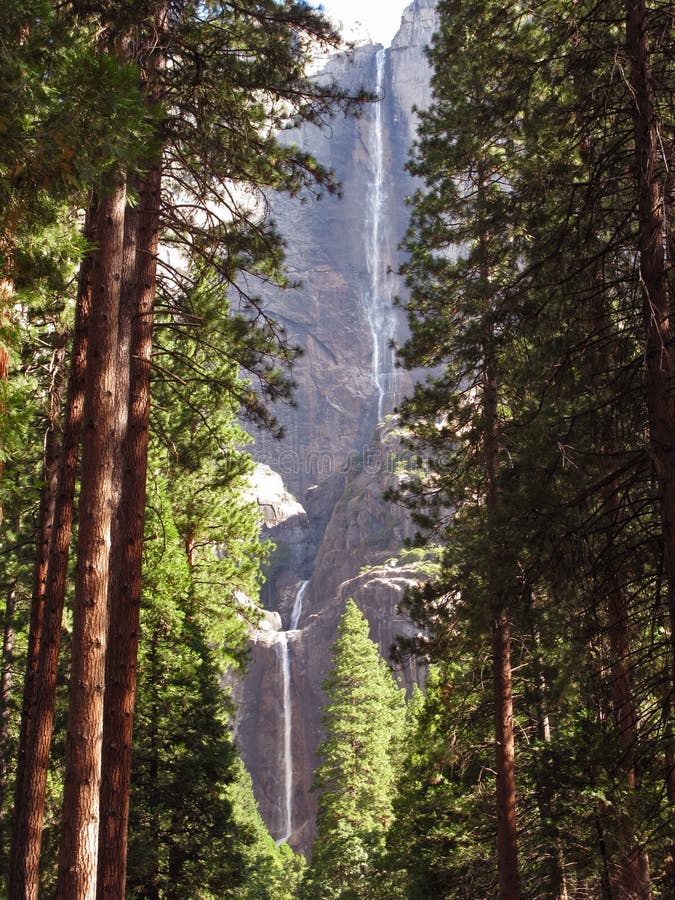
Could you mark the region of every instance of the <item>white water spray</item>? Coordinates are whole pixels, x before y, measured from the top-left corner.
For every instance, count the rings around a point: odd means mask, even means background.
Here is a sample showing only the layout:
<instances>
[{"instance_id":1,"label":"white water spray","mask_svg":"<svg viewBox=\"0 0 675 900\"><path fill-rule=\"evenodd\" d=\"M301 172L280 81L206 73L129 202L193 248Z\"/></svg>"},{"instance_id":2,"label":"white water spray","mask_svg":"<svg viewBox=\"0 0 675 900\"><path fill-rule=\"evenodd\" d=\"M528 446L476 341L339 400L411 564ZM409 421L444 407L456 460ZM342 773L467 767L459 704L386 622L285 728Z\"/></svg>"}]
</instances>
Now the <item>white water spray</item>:
<instances>
[{"instance_id":1,"label":"white water spray","mask_svg":"<svg viewBox=\"0 0 675 900\"><path fill-rule=\"evenodd\" d=\"M374 120L370 131L369 148L373 171L368 200L368 217L367 264L369 275L369 284L364 304L372 339L372 367L373 379L378 394L377 417L379 422L385 414L387 397L396 393L396 375L393 363L393 355L389 345L394 336L395 326L390 279L387 272L388 262L385 246L385 229L387 209L387 195L385 181L382 100L384 93L384 83L386 51L380 48L376 55L376 95L378 99L374 104Z\"/></svg>"}]
</instances>

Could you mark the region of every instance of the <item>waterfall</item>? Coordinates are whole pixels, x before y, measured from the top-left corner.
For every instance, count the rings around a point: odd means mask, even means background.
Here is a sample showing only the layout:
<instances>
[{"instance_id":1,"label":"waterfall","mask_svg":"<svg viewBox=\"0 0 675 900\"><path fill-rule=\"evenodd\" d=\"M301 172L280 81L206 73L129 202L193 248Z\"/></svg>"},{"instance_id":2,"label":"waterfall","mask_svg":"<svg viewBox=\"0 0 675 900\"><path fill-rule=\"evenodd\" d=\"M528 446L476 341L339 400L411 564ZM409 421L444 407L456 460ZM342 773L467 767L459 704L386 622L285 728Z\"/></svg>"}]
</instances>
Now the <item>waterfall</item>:
<instances>
[{"instance_id":1,"label":"waterfall","mask_svg":"<svg viewBox=\"0 0 675 900\"><path fill-rule=\"evenodd\" d=\"M282 686L282 713L283 735L281 761L281 768L283 775L282 816L282 835L276 843L280 843L288 839L292 832L292 787L293 771L292 748L292 725L291 678L290 657L288 643L288 632L280 632L277 645L281 664Z\"/></svg>"},{"instance_id":2,"label":"waterfall","mask_svg":"<svg viewBox=\"0 0 675 900\"><path fill-rule=\"evenodd\" d=\"M376 55L376 84L373 122L370 130L369 145L372 167L372 177L368 193L367 265L369 276L369 284L364 304L372 341L372 366L373 380L378 394L377 417L380 422L386 411L386 398L396 392L396 374L394 368L392 351L389 345L395 334L395 322L393 312L393 301L390 281L387 271L389 260L386 252L385 229L387 214L387 194L385 182L384 148L382 107L384 94L386 51L380 48Z\"/></svg>"},{"instance_id":3,"label":"waterfall","mask_svg":"<svg viewBox=\"0 0 675 900\"><path fill-rule=\"evenodd\" d=\"M292 631L297 630L303 609L304 595L309 584L309 581L302 581L296 595L290 618L290 630Z\"/></svg>"},{"instance_id":4,"label":"waterfall","mask_svg":"<svg viewBox=\"0 0 675 900\"><path fill-rule=\"evenodd\" d=\"M292 720L291 673L289 636L296 631L303 611L303 598L310 581L304 581L299 584L292 608L288 630L279 632L276 645L280 664L282 688L282 707L281 711L282 727L282 736L280 758L280 767L282 774L282 819L281 836L276 843L281 843L289 838L292 833L293 817L292 799L293 787Z\"/></svg>"}]
</instances>

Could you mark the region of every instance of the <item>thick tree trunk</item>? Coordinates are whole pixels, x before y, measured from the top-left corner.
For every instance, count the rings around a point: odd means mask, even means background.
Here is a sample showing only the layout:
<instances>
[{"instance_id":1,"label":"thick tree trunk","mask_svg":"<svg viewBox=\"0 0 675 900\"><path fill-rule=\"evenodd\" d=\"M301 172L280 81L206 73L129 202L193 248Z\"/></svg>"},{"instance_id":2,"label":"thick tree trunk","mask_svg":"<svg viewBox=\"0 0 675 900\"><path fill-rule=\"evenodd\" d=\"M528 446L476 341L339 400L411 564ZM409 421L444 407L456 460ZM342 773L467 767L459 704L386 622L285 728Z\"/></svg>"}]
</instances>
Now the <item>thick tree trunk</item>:
<instances>
[{"instance_id":1,"label":"thick tree trunk","mask_svg":"<svg viewBox=\"0 0 675 900\"><path fill-rule=\"evenodd\" d=\"M503 900L517 900L520 896L520 886L518 864L516 820L515 742L514 738L511 657L511 627L506 609L500 609L493 614L493 633L492 637L494 694L497 797L497 852L499 883L499 897Z\"/></svg>"},{"instance_id":2,"label":"thick tree trunk","mask_svg":"<svg viewBox=\"0 0 675 900\"><path fill-rule=\"evenodd\" d=\"M483 422L484 462L487 525L491 546L491 558L489 564L489 588L492 617L493 692L495 740L498 890L500 900L518 900L520 893L517 842L516 806L515 743L514 734L511 653L511 624L508 605L509 598L504 583L503 565L494 546L498 533L497 525L500 509L499 464L500 445L498 403L498 387L494 329L491 320L490 252L488 230L483 227L480 239L480 271L485 293L485 324L483 332L483 353L484 361L481 398ZM477 190L483 191L482 179Z\"/></svg>"},{"instance_id":3,"label":"thick tree trunk","mask_svg":"<svg viewBox=\"0 0 675 900\"><path fill-rule=\"evenodd\" d=\"M13 655L15 632L16 582L8 585L6 599L3 634L2 657L2 668L0 676L0 824L6 817L6 801L8 770L8 748L10 733L10 716L11 694L14 666L14 660Z\"/></svg>"},{"instance_id":4,"label":"thick tree trunk","mask_svg":"<svg viewBox=\"0 0 675 900\"><path fill-rule=\"evenodd\" d=\"M111 525L112 447L114 431L115 376L126 197L126 184L123 175L111 177L110 193L100 199L97 228L98 248L93 274L83 429L83 448L79 510L78 565L75 588L72 653L65 769L65 782L57 891L57 900L94 900L96 892L105 656L107 636L107 591Z\"/></svg>"},{"instance_id":5,"label":"thick tree trunk","mask_svg":"<svg viewBox=\"0 0 675 900\"><path fill-rule=\"evenodd\" d=\"M14 295L14 284L12 275L13 261L13 249L11 240L6 237L0 241L0 249L5 257L5 263L3 269L0 273L0 324L6 323L8 316L8 311L11 307ZM0 340L0 382L6 382L9 376L9 348ZM4 466L0 457L0 479L2 478ZM0 523L2 522L3 512L2 504L0 507ZM0 415L3 411L1 403L0 405Z\"/></svg>"},{"instance_id":6,"label":"thick tree trunk","mask_svg":"<svg viewBox=\"0 0 675 900\"><path fill-rule=\"evenodd\" d=\"M135 704L140 608L150 406L150 366L159 228L161 169L158 165L151 170L141 187L137 221L136 273L133 280L137 289L126 311L131 327L129 410L124 456L121 512L117 545L113 549L114 566L109 583L110 639L106 670L103 760L104 777L101 798L101 823L98 900L120 900L124 897L134 708Z\"/></svg>"},{"instance_id":7,"label":"thick tree trunk","mask_svg":"<svg viewBox=\"0 0 675 900\"><path fill-rule=\"evenodd\" d=\"M44 599L44 608L34 680L34 691L30 686L25 690L21 737L19 750L9 888L9 900L37 900L39 884L39 865L47 775L52 732L63 610L66 585L83 409L88 325L91 295L92 251L81 261L62 441L58 465L57 488ZM96 205L92 204L87 213L84 232L87 241L93 242L95 235Z\"/></svg>"},{"instance_id":8,"label":"thick tree trunk","mask_svg":"<svg viewBox=\"0 0 675 900\"><path fill-rule=\"evenodd\" d=\"M639 215L639 271L642 290L645 330L645 348L651 452L659 490L661 527L671 646L671 698L675 683L675 397L673 391L674 358L670 322L672 298L669 220L671 199L664 191L668 161L662 158L660 123L656 108L649 50L649 19L645 0L626 0L627 44L630 61L630 78L634 115L635 161ZM675 804L675 771L670 767L666 774L668 796L671 805ZM672 698L666 711L667 720L672 720L673 705Z\"/></svg>"},{"instance_id":9,"label":"thick tree trunk","mask_svg":"<svg viewBox=\"0 0 675 900\"><path fill-rule=\"evenodd\" d=\"M58 337L57 345L54 351L50 368L50 404L48 428L45 437L43 459L43 481L36 533L36 555L33 571L33 581L27 655L23 689L22 708L16 778L16 797L21 795L25 761L26 733L35 702L35 682L42 629L47 585L50 548L54 525L58 487L61 429L60 424L63 381L67 335L63 334Z\"/></svg>"},{"instance_id":10,"label":"thick tree trunk","mask_svg":"<svg viewBox=\"0 0 675 900\"><path fill-rule=\"evenodd\" d=\"M633 760L638 736L636 711L633 696L629 659L630 647L628 627L628 606L625 592L617 577L613 576L608 599L608 631L612 685L612 706L624 756L623 765L626 782L633 791L639 789ZM610 869L613 896L620 900L645 900L651 896L648 857L636 844L633 824L628 820L622 826L621 842L623 855Z\"/></svg>"}]
</instances>

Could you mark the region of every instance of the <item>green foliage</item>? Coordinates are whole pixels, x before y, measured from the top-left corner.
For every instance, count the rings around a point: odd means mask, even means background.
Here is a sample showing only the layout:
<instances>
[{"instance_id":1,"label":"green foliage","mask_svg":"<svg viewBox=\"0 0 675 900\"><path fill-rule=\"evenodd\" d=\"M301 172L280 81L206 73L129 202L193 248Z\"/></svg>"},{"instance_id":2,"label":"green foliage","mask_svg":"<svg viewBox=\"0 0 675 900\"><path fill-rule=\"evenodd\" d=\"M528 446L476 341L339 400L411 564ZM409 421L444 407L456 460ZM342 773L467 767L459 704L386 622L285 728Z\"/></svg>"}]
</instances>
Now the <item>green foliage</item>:
<instances>
[{"instance_id":1,"label":"green foliage","mask_svg":"<svg viewBox=\"0 0 675 900\"><path fill-rule=\"evenodd\" d=\"M242 887L233 895L251 900L291 900L296 896L305 865L303 856L294 854L286 842L277 846L264 825L254 798L251 779L240 761L237 767L237 778L227 790L233 805L235 821L240 834L251 842L245 849L245 866Z\"/></svg>"},{"instance_id":2,"label":"green foliage","mask_svg":"<svg viewBox=\"0 0 675 900\"><path fill-rule=\"evenodd\" d=\"M408 597L408 609L426 631L416 648L441 662L445 690L457 689L456 665L463 657L460 693L475 698L479 731L463 737L467 766L483 757L490 713L479 700L490 679L471 680L491 624L495 584L503 594L516 640L514 647L522 881L531 895L560 896L565 872L569 896L609 895L621 881L627 857L647 846L652 864L652 889L668 897L666 820L671 813L659 769L671 753L668 724L653 719L669 664L663 630L659 520L647 436L649 398L644 375L644 322L635 256L634 102L626 82L625 4L505 4L488 0L439 2L439 28L431 47L434 99L422 119L409 170L424 182L413 199L411 225L405 242L411 336L400 352L404 364L433 370L402 408L414 451L427 460L402 491L421 527L444 546L441 572ZM449 849L440 839L453 833L453 822L436 816L470 814L465 833L472 834L478 782L454 777L444 797L425 806L426 781L402 787L419 816L419 834L403 836L399 849L419 841L420 855L442 861L438 884L412 887L410 896L461 896L460 881L468 879L472 896L491 896L490 880L471 882L472 852L489 869L494 854L484 830L475 848ZM666 131L674 87L672 61L663 38L672 28L668 3L650 3L651 56L658 109ZM452 711L437 733L439 754L459 713L451 696L443 701ZM629 706L635 718L628 740L617 723ZM489 388L496 397L494 422L489 422L483 401ZM403 864L413 879L424 877L413 854ZM497 464L488 479L486 461L497 446ZM658 164L667 169L670 151L661 147ZM422 771L434 772L433 751Z\"/></svg>"},{"instance_id":3,"label":"green foliage","mask_svg":"<svg viewBox=\"0 0 675 900\"><path fill-rule=\"evenodd\" d=\"M406 898L457 897L476 898L493 896L495 890L492 833L494 827L492 757L490 742L490 724L483 714L479 677L472 685L470 678L463 686L459 677L462 667L459 661L443 673L433 670L428 681L426 701L411 721L408 752L402 767L394 809L396 817L387 837L387 867L395 873Z\"/></svg>"},{"instance_id":4,"label":"green foliage","mask_svg":"<svg viewBox=\"0 0 675 900\"><path fill-rule=\"evenodd\" d=\"M191 567L191 594L211 638L234 659L241 659L241 649L246 639L246 620L256 619L250 601L256 601L260 582L260 565L266 551L259 538L259 515L254 504L243 495L248 486L247 477L253 467L249 456L240 449L251 440L237 421L238 399L247 390L233 358L237 351L237 336L230 331L226 298L209 290L193 298L193 309L201 308L202 320L198 328L187 326L185 319L174 320L172 330L160 331L157 351L158 373L153 381L154 406L151 425L158 441L150 468L169 484L169 496L176 527ZM206 313L203 308L204 294L211 305Z\"/></svg>"},{"instance_id":5,"label":"green foliage","mask_svg":"<svg viewBox=\"0 0 675 900\"><path fill-rule=\"evenodd\" d=\"M14 369L26 369L3 390L4 433L0 451L7 470L30 482L30 514L34 510L41 439L35 440L35 414L31 366L42 369L28 331L39 318L46 346L65 329L73 290L72 268L86 247L73 236L89 197L104 190L110 172L125 172L132 206L138 177L163 160L162 240L168 249L160 281L159 324L165 328L155 356L154 411L145 579L129 873L129 895L158 897L289 896L299 876L299 862L272 844L253 814L232 811L247 802L229 794L238 771L229 722L231 709L219 686L224 666L242 664L248 623L254 619L262 556L256 511L242 495L251 463L239 448L249 440L236 421L243 408L257 421L276 427L265 401L289 396L288 365L297 355L258 297L261 284L286 285L280 237L267 218L267 189L303 193L338 189L330 174L301 149L277 137L277 131L300 121L322 122L338 105L347 111L355 99L306 75L306 64L317 48L340 43L322 15L303 2L130 3L7 1L0 24L0 268L5 305L17 305L15 318L0 310L1 339L15 350ZM8 568L16 569L20 541L29 544L33 523L24 512L7 532ZM53 891L55 829L47 828L44 891ZM21 600L27 601L31 558L27 554ZM62 747L57 742L54 754L56 789ZM15 497L5 493L6 508L14 517ZM239 314L229 314L233 295ZM240 371L258 383L242 382Z\"/></svg>"},{"instance_id":6,"label":"green foliage","mask_svg":"<svg viewBox=\"0 0 675 900\"><path fill-rule=\"evenodd\" d=\"M191 595L191 571L166 498L166 488L156 487L148 520L148 535L142 623L144 638L140 653L131 810L128 885L129 896L188 897L226 896L222 893L241 882L243 865L242 848L234 838L235 830L228 788L235 776L235 753L229 722L231 710L220 687L220 671L205 629L205 620Z\"/></svg>"},{"instance_id":7,"label":"green foliage","mask_svg":"<svg viewBox=\"0 0 675 900\"><path fill-rule=\"evenodd\" d=\"M323 686L326 700L322 715L325 736L318 749L322 761L315 773L315 788L320 791L317 840L301 893L304 898L371 897L369 881L373 876L377 859L383 848L385 835L392 818L392 798L396 767L396 757L403 729L403 694L397 687L375 644L369 638L367 621L354 602L349 599L338 629L338 638L334 646L332 668Z\"/></svg>"}]
</instances>

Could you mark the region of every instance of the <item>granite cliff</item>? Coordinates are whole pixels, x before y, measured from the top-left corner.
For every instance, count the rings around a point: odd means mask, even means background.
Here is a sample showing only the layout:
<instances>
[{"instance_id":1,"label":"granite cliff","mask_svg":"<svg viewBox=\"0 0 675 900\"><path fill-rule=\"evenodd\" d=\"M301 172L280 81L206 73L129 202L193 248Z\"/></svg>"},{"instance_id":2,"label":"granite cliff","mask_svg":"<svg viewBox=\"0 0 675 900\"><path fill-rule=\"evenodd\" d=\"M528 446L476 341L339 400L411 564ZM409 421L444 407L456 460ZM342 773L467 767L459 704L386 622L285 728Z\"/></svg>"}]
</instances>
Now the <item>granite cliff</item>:
<instances>
[{"instance_id":1,"label":"granite cliff","mask_svg":"<svg viewBox=\"0 0 675 900\"><path fill-rule=\"evenodd\" d=\"M260 506L264 532L275 542L262 598L267 614L251 642L251 663L247 677L233 687L239 710L235 727L242 756L251 773L261 812L274 837L308 853L311 849L317 800L310 791L320 729L321 684L330 664L330 650L346 598L353 597L369 619L371 634L386 656L397 635L411 633L412 625L396 609L406 587L426 576L417 559L400 551L412 530L405 510L383 500L383 492L398 480L399 441L391 412L412 383L409 374L396 369L390 343L404 338L404 321L392 302L404 289L394 272L399 262L397 247L407 224L405 199L414 188L403 167L416 132L413 106L424 106L429 97L429 74L424 49L434 29L434 0L415 0L403 13L401 27L389 49L368 43L329 58L317 78L334 78L353 91L364 86L379 97L359 118L338 119L325 129L306 127L287 136L334 170L342 184L342 199L325 198L319 203L280 198L272 201L275 219L286 240L289 273L302 287L266 298L270 311L305 352L295 369L297 406L278 411L287 436L279 442L260 435L253 452L260 464L251 489ZM398 674L408 686L424 677L412 664Z\"/></svg>"}]
</instances>

